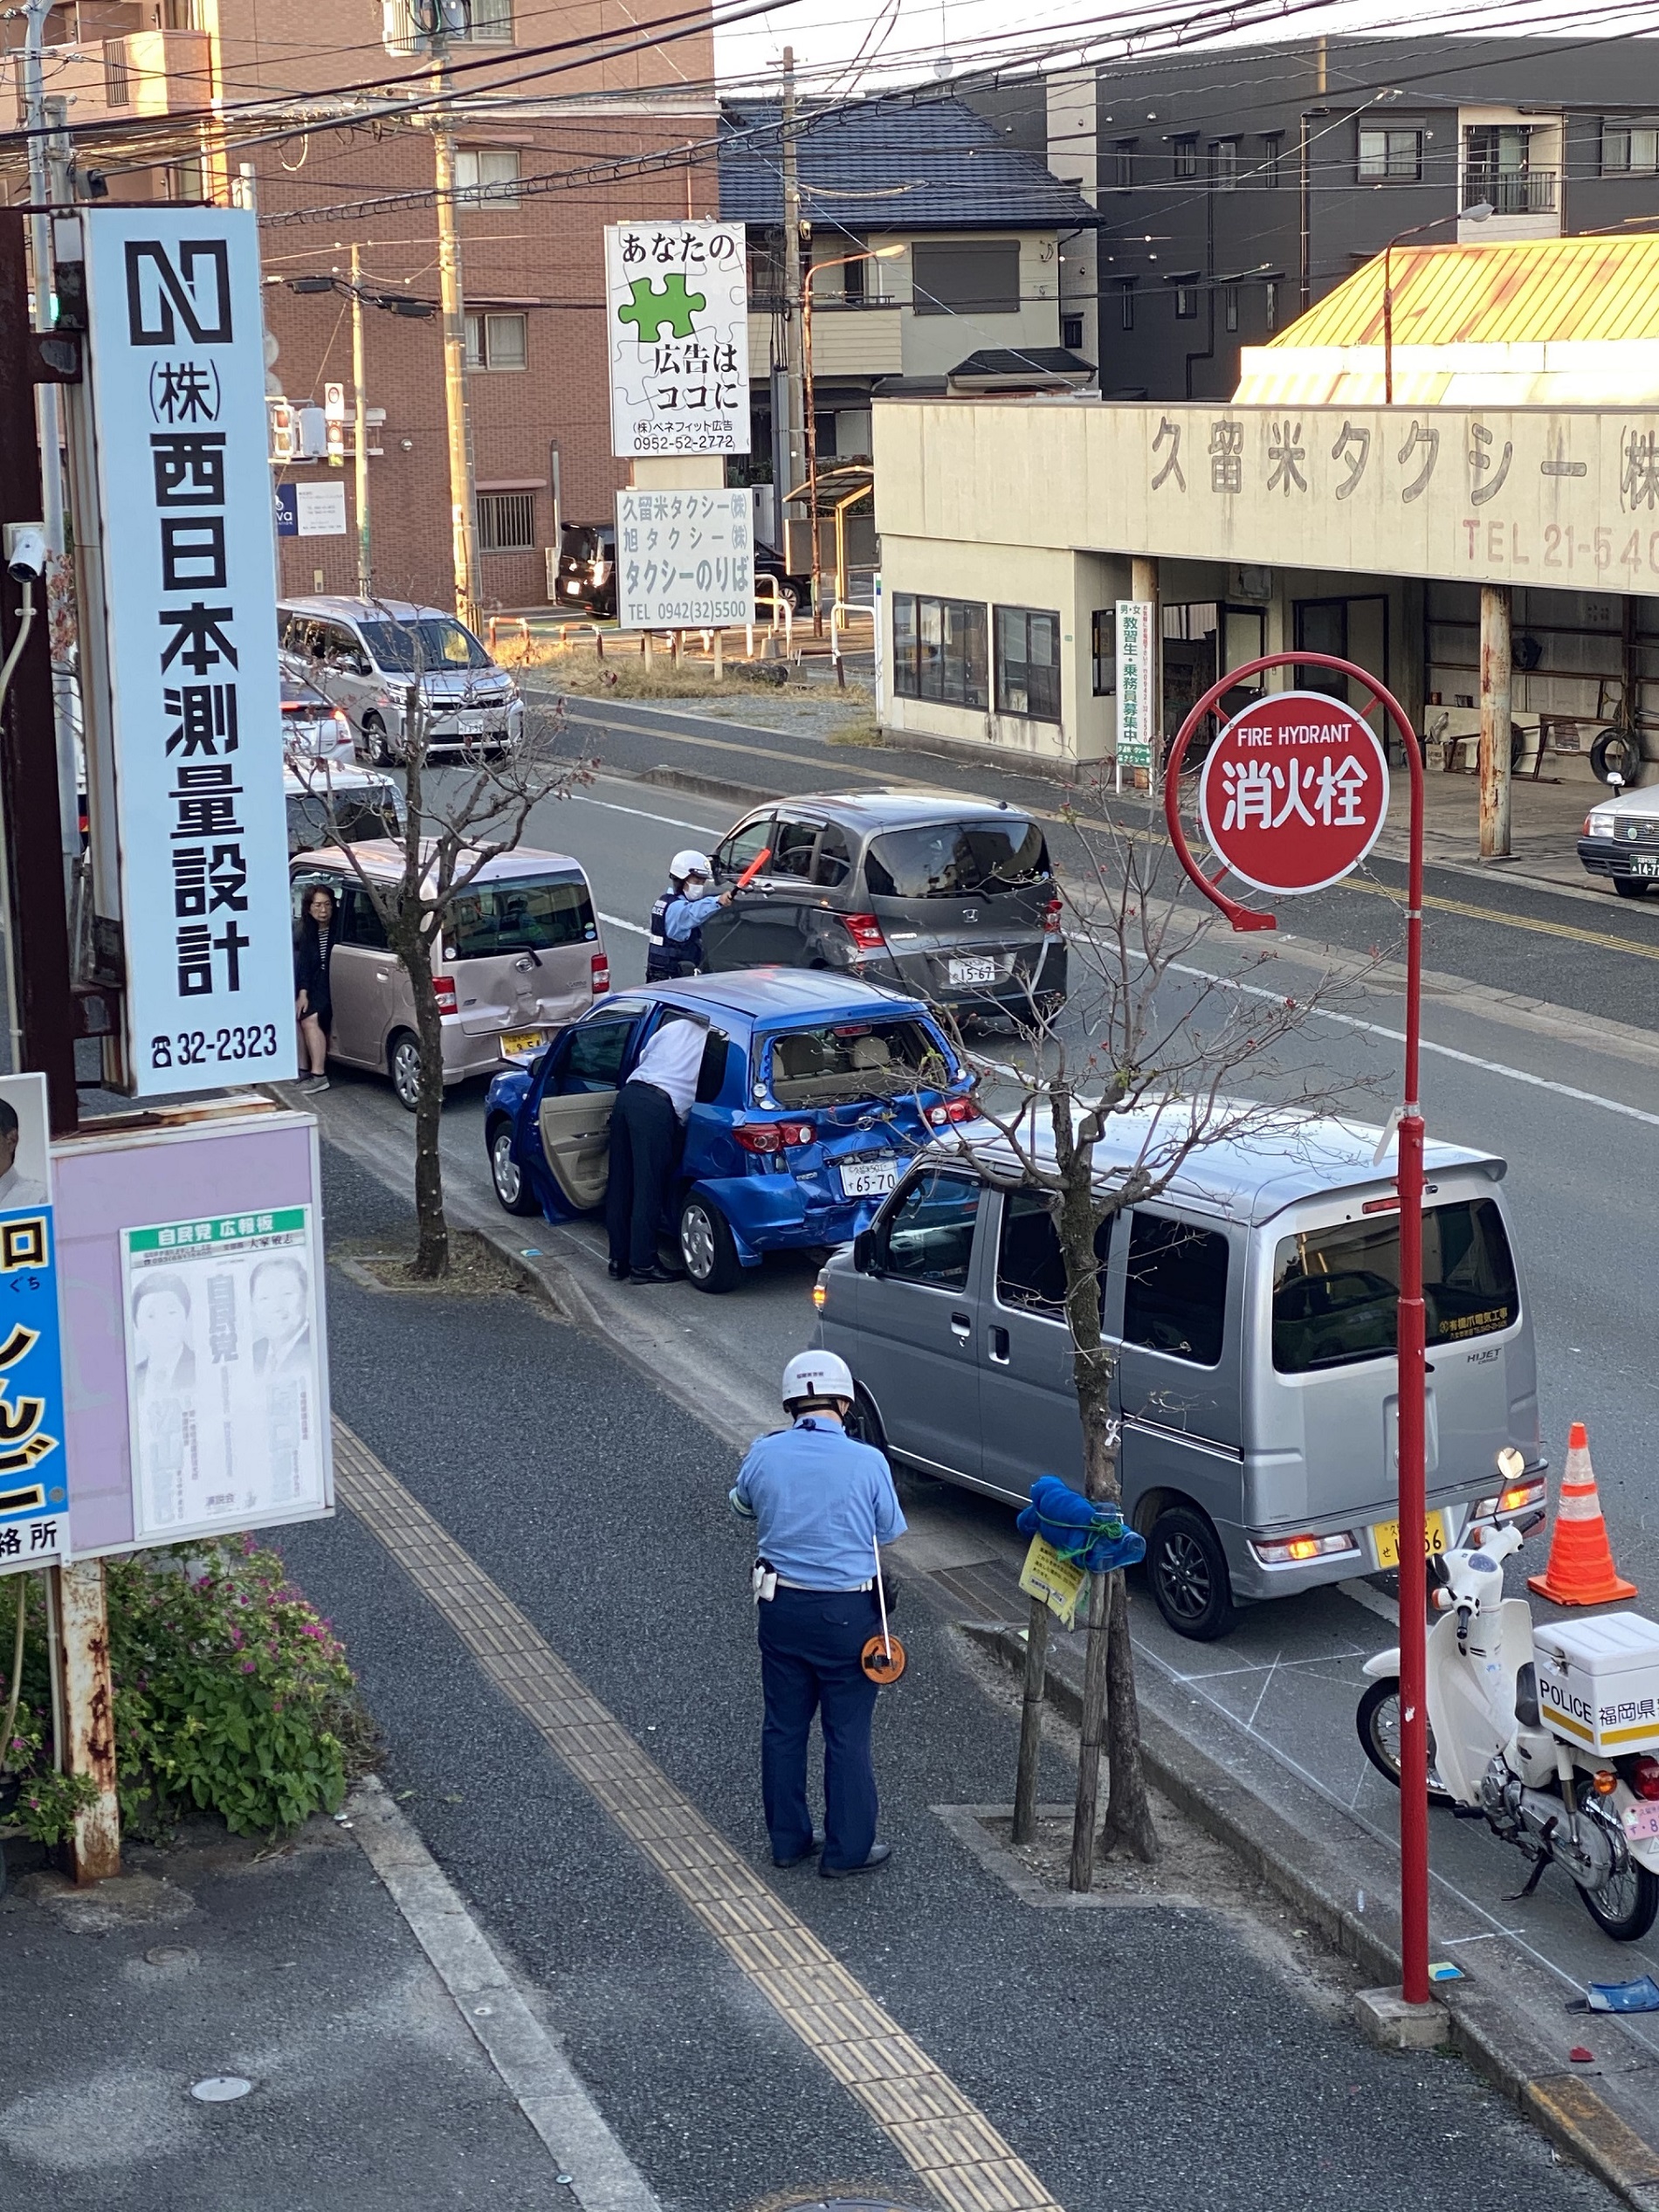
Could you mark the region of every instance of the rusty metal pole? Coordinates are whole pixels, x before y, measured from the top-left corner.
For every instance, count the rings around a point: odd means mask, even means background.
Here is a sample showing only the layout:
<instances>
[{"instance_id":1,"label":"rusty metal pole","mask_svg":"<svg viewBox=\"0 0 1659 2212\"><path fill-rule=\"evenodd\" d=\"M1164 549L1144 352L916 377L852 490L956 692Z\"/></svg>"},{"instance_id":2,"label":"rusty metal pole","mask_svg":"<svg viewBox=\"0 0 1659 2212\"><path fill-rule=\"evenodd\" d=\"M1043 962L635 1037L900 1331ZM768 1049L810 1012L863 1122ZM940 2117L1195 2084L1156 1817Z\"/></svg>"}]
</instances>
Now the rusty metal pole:
<instances>
[{"instance_id":1,"label":"rusty metal pole","mask_svg":"<svg viewBox=\"0 0 1659 2212\"><path fill-rule=\"evenodd\" d=\"M1511 851L1511 594L1507 586L1481 586L1479 787L1479 854L1485 860L1508 858Z\"/></svg>"},{"instance_id":2,"label":"rusty metal pole","mask_svg":"<svg viewBox=\"0 0 1659 2212\"><path fill-rule=\"evenodd\" d=\"M120 1873L120 1831L114 1735L113 1687L110 1673L104 1564L94 1559L64 1565L56 1569L64 1712L61 1740L65 1772L90 1775L100 1792L94 1802L79 1815L64 1850L68 1871L77 1885L88 1885Z\"/></svg>"}]
</instances>

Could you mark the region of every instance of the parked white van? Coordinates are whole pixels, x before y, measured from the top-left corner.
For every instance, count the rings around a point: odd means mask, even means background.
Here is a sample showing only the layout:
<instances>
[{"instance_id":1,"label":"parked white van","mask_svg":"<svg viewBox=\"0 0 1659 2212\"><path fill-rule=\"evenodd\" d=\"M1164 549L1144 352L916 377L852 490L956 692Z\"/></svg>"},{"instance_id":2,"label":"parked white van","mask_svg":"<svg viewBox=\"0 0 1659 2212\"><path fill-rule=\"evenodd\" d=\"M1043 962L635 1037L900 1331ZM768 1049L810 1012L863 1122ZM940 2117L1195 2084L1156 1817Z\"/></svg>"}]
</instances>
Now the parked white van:
<instances>
[{"instance_id":1,"label":"parked white van","mask_svg":"<svg viewBox=\"0 0 1659 2212\"><path fill-rule=\"evenodd\" d=\"M417 681L430 721L425 740L430 754L476 753L517 746L523 734L524 707L516 683L452 612L405 602L322 596L283 601L277 610L281 651L306 670L312 681L348 713L368 757L380 767L403 758L410 689Z\"/></svg>"}]
</instances>

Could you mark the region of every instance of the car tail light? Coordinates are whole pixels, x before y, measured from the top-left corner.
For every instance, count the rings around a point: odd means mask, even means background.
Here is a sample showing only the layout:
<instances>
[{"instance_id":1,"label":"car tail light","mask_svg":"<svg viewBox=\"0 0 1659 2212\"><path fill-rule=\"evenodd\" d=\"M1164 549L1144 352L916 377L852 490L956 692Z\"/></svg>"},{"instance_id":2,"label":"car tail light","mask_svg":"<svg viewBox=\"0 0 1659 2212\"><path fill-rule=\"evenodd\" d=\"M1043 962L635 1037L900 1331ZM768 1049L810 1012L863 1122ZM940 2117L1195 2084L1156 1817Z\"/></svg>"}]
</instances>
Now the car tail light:
<instances>
[{"instance_id":1,"label":"car tail light","mask_svg":"<svg viewBox=\"0 0 1659 2212\"><path fill-rule=\"evenodd\" d=\"M816 1133L813 1123L803 1121L784 1121L774 1124L760 1123L737 1127L733 1133L740 1147L754 1154L769 1154L788 1148L809 1146L815 1141Z\"/></svg>"},{"instance_id":2,"label":"car tail light","mask_svg":"<svg viewBox=\"0 0 1659 2212\"><path fill-rule=\"evenodd\" d=\"M971 1097L959 1096L945 1100L945 1113L947 1120L951 1123L961 1123L976 1118L978 1110Z\"/></svg>"},{"instance_id":3,"label":"car tail light","mask_svg":"<svg viewBox=\"0 0 1659 2212\"><path fill-rule=\"evenodd\" d=\"M444 975L434 975L433 988L438 1012L442 1015L457 1013L458 1005L457 986L453 978Z\"/></svg>"},{"instance_id":4,"label":"car tail light","mask_svg":"<svg viewBox=\"0 0 1659 2212\"><path fill-rule=\"evenodd\" d=\"M1631 1772L1631 1785L1635 1796L1647 1801L1659 1801L1659 1759L1644 1754L1635 1760Z\"/></svg>"},{"instance_id":5,"label":"car tail light","mask_svg":"<svg viewBox=\"0 0 1659 2212\"><path fill-rule=\"evenodd\" d=\"M604 995L610 987L609 966L608 955L601 951L591 955L591 990L595 996Z\"/></svg>"},{"instance_id":6,"label":"car tail light","mask_svg":"<svg viewBox=\"0 0 1659 2212\"><path fill-rule=\"evenodd\" d=\"M1250 1547L1263 1565L1304 1564L1325 1556L1358 1552L1358 1544L1350 1532L1323 1535L1309 1533L1269 1542L1252 1542Z\"/></svg>"},{"instance_id":7,"label":"car tail light","mask_svg":"<svg viewBox=\"0 0 1659 2212\"><path fill-rule=\"evenodd\" d=\"M851 913L839 917L859 952L881 952L886 949L885 941L878 917L872 913Z\"/></svg>"},{"instance_id":8,"label":"car tail light","mask_svg":"<svg viewBox=\"0 0 1659 2212\"><path fill-rule=\"evenodd\" d=\"M1044 907L1043 926L1045 934L1059 934L1062 928L1063 902L1057 897L1049 900Z\"/></svg>"},{"instance_id":9,"label":"car tail light","mask_svg":"<svg viewBox=\"0 0 1659 2212\"><path fill-rule=\"evenodd\" d=\"M1472 1509L1471 1519L1477 1521L1490 1520L1497 1515L1519 1513L1545 1504L1547 1489L1545 1478L1539 1476L1509 1485L1500 1493L1480 1499Z\"/></svg>"}]
</instances>

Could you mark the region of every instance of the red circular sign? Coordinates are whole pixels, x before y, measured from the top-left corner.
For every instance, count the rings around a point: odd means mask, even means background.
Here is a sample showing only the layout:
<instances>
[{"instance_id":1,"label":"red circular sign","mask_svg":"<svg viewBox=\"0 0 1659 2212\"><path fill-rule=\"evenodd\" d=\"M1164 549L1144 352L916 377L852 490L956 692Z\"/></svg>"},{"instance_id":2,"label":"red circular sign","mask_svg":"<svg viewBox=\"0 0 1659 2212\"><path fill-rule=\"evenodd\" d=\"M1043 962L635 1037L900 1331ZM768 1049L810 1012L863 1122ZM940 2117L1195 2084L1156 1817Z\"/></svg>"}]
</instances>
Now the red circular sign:
<instances>
[{"instance_id":1,"label":"red circular sign","mask_svg":"<svg viewBox=\"0 0 1659 2212\"><path fill-rule=\"evenodd\" d=\"M1255 888L1275 893L1302 894L1325 888L1351 872L1369 852L1387 817L1389 780L1385 752L1369 725L1344 703L1318 693L1292 691L1267 693L1227 724L1205 759L1199 786L1200 817L1206 840L1235 875Z\"/></svg>"}]
</instances>

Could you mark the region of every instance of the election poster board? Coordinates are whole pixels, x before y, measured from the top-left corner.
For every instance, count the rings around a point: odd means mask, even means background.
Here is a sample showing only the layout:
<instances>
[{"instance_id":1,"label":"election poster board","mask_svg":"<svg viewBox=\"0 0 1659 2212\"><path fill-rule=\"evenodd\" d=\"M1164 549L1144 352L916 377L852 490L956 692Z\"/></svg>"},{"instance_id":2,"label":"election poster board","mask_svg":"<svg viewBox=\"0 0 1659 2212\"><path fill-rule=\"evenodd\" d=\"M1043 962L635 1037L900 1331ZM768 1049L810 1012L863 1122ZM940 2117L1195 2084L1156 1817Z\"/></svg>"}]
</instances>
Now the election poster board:
<instances>
[{"instance_id":1,"label":"election poster board","mask_svg":"<svg viewBox=\"0 0 1659 2212\"><path fill-rule=\"evenodd\" d=\"M0 1575L51 1564L66 1556L68 1527L64 1402L53 1218L51 1195L45 1078L37 1072L0 1077Z\"/></svg>"},{"instance_id":2,"label":"election poster board","mask_svg":"<svg viewBox=\"0 0 1659 2212\"><path fill-rule=\"evenodd\" d=\"M258 233L251 210L147 204L82 209L88 309L87 360L102 517L119 556L104 563L105 636L126 979L123 998L129 1087L141 1097L293 1076L296 1067L282 752L266 736L279 727L273 546Z\"/></svg>"},{"instance_id":3,"label":"election poster board","mask_svg":"<svg viewBox=\"0 0 1659 2212\"><path fill-rule=\"evenodd\" d=\"M618 458L687 454L747 453L750 450L746 226L703 220L609 224L605 229L606 291L613 452Z\"/></svg>"},{"instance_id":4,"label":"election poster board","mask_svg":"<svg viewBox=\"0 0 1659 2212\"><path fill-rule=\"evenodd\" d=\"M617 620L622 629L722 627L752 622L754 611L753 493L747 486L720 489L673 491L623 490L617 492Z\"/></svg>"}]
</instances>

